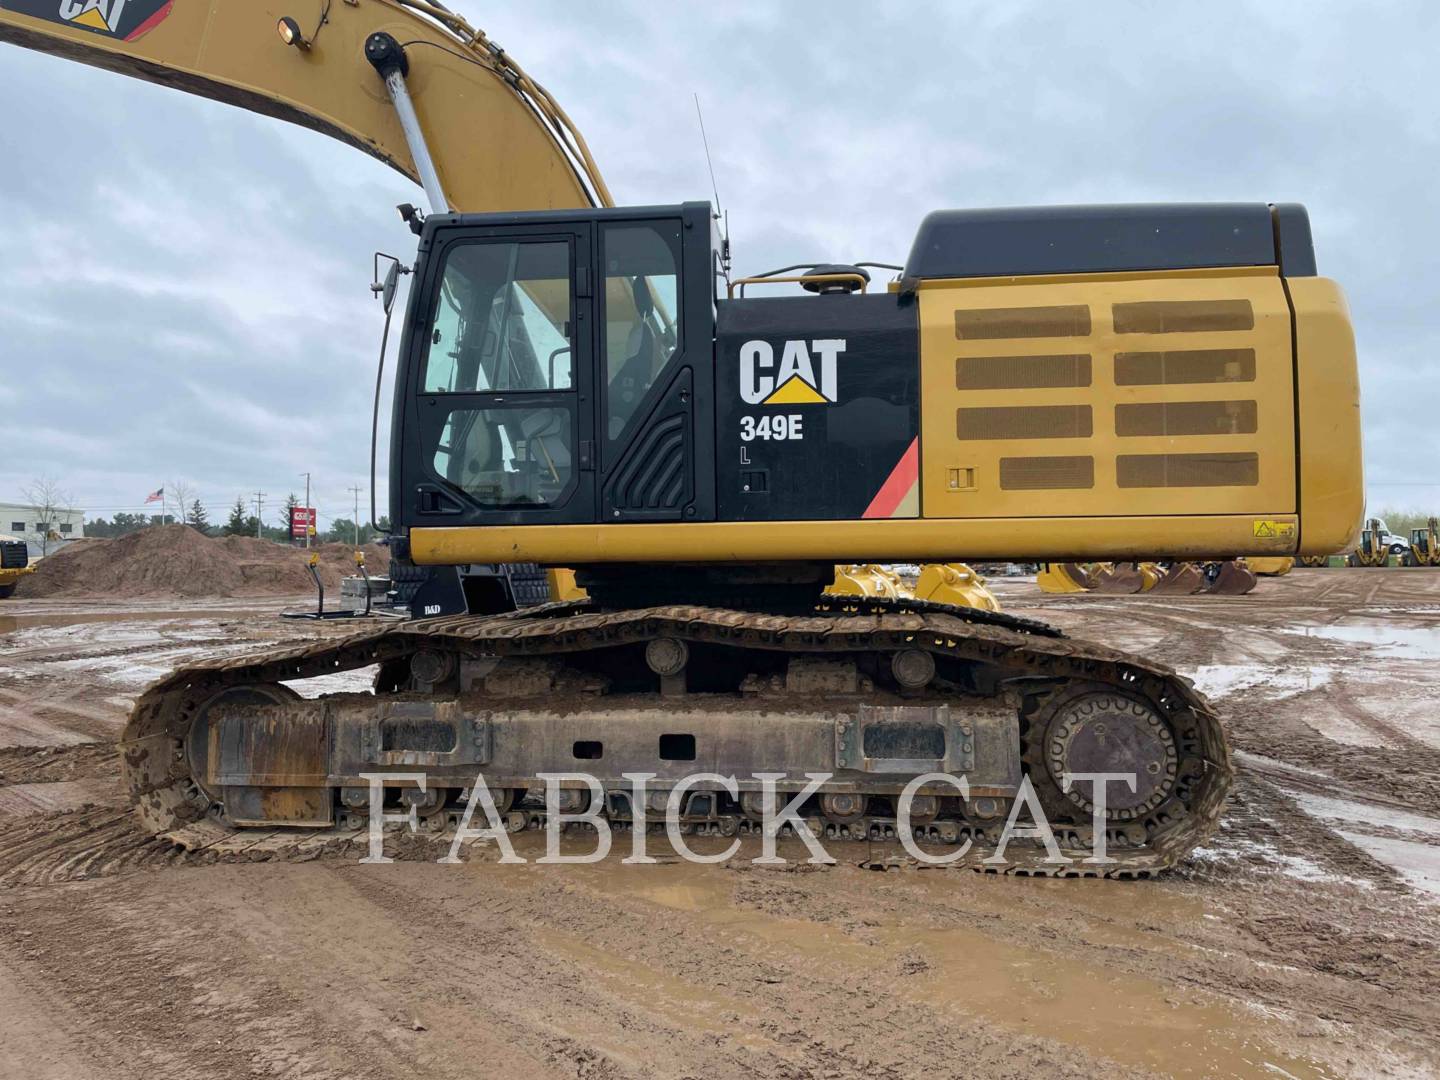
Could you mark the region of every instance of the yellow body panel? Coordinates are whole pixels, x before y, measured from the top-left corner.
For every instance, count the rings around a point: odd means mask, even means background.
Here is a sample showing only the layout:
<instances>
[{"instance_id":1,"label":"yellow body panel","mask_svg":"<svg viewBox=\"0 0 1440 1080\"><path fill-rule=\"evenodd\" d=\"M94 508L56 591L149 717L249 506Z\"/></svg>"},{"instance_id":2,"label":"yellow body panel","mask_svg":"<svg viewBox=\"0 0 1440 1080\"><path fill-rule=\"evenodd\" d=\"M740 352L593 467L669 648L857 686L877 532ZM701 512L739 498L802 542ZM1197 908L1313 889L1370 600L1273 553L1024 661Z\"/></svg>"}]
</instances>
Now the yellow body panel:
<instances>
[{"instance_id":1,"label":"yellow body panel","mask_svg":"<svg viewBox=\"0 0 1440 1080\"><path fill-rule=\"evenodd\" d=\"M1083 552L1101 552L1118 561L1134 561L1163 551L1178 558L1220 557L1239 551L1291 553L1297 521L1293 515L1277 520L1290 528L1271 539L1256 539L1252 516L1191 516L1170 517L932 519L882 519L843 521L672 523L412 528L411 556L421 566L492 562L536 562L548 565L623 562L722 562L859 560L933 562L1022 560L1054 561Z\"/></svg>"},{"instance_id":2,"label":"yellow body panel","mask_svg":"<svg viewBox=\"0 0 1440 1080\"><path fill-rule=\"evenodd\" d=\"M1327 555L1356 547L1365 510L1358 373L1354 337L1344 296L1335 282L1315 277L1286 279L1295 314L1297 347L1301 362L1297 366L1301 516L1300 555Z\"/></svg>"},{"instance_id":3,"label":"yellow body panel","mask_svg":"<svg viewBox=\"0 0 1440 1080\"><path fill-rule=\"evenodd\" d=\"M919 291L922 377L922 499L926 518L1102 517L1216 514L1277 515L1295 513L1294 394L1290 309L1275 268L1246 268L1224 273L1105 275L923 283ZM1180 381L1185 364L1210 366L1207 381ZM1076 537L1076 550L1106 557Z\"/></svg>"}]
</instances>

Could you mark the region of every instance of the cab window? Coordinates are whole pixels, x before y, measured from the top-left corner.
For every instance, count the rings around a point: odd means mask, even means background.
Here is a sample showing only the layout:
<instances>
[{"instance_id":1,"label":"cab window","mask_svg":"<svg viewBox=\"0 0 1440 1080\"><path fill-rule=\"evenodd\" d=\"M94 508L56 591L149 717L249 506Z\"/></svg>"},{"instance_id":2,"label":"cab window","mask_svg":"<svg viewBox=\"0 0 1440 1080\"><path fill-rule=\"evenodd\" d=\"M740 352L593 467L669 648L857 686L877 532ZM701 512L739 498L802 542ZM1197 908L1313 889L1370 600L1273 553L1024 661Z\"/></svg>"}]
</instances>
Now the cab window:
<instances>
[{"instance_id":1,"label":"cab window","mask_svg":"<svg viewBox=\"0 0 1440 1080\"><path fill-rule=\"evenodd\" d=\"M425 393L568 390L574 388L570 280L570 245L563 241L497 242L456 245L447 254L436 311L429 336L422 389Z\"/></svg>"},{"instance_id":2,"label":"cab window","mask_svg":"<svg viewBox=\"0 0 1440 1080\"><path fill-rule=\"evenodd\" d=\"M464 490L483 507L496 509L561 505L570 489L574 475L571 410L547 405L514 405L495 409L456 409L451 411L433 456L432 466L438 474Z\"/></svg>"},{"instance_id":3,"label":"cab window","mask_svg":"<svg viewBox=\"0 0 1440 1080\"><path fill-rule=\"evenodd\" d=\"M636 417L636 411L647 393L680 350L679 287L680 221L605 225L601 230L601 247L605 278L603 351L605 379L604 400L606 436L612 442L622 439Z\"/></svg>"}]
</instances>

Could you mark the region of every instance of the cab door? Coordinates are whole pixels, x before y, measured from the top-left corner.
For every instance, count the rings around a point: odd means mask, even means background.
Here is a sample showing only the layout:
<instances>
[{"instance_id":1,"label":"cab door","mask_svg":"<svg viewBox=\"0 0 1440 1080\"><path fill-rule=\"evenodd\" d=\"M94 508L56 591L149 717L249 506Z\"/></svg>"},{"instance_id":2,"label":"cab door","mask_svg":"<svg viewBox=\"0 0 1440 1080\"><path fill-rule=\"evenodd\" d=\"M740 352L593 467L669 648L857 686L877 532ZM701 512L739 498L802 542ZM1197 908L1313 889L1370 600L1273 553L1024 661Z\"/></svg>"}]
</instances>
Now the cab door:
<instances>
[{"instance_id":1,"label":"cab door","mask_svg":"<svg viewBox=\"0 0 1440 1080\"><path fill-rule=\"evenodd\" d=\"M411 405L402 469L407 523L420 527L544 523L587 523L595 521L594 328L591 265L592 226L586 223L440 230L421 285L429 314L412 340L410 357Z\"/></svg>"},{"instance_id":2,"label":"cab door","mask_svg":"<svg viewBox=\"0 0 1440 1080\"><path fill-rule=\"evenodd\" d=\"M599 324L597 365L596 440L600 461L599 508L602 522L701 521L714 519L713 408L714 363L708 207L688 205L662 216L603 218L597 222Z\"/></svg>"}]
</instances>

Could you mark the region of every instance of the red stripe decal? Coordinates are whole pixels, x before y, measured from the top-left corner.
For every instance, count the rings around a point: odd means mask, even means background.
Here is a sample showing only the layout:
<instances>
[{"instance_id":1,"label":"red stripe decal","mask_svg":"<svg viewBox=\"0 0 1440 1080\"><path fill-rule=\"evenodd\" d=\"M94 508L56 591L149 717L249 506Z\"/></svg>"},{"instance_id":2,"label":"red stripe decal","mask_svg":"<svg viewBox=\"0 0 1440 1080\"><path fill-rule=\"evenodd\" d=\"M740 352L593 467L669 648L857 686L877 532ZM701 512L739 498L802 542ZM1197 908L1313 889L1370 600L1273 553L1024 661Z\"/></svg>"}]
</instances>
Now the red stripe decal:
<instances>
[{"instance_id":1,"label":"red stripe decal","mask_svg":"<svg viewBox=\"0 0 1440 1080\"><path fill-rule=\"evenodd\" d=\"M137 40L147 33L162 21L170 14L174 0L168 0L161 9L145 21L124 39L128 42Z\"/></svg>"},{"instance_id":2,"label":"red stripe decal","mask_svg":"<svg viewBox=\"0 0 1440 1080\"><path fill-rule=\"evenodd\" d=\"M893 514L918 479L918 436L912 442L862 515L863 519L888 518Z\"/></svg>"}]
</instances>

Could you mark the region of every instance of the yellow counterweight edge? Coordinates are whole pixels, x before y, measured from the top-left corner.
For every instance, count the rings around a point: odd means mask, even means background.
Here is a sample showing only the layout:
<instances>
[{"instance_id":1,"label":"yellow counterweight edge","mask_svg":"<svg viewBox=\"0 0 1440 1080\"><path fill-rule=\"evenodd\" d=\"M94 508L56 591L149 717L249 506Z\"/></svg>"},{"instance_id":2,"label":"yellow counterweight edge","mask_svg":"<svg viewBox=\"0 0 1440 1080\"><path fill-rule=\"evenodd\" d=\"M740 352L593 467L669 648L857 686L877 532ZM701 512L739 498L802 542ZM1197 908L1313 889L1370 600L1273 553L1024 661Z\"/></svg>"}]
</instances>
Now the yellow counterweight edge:
<instances>
[{"instance_id":1,"label":"yellow counterweight edge","mask_svg":"<svg viewBox=\"0 0 1440 1080\"><path fill-rule=\"evenodd\" d=\"M1298 362L1296 390L1299 403L1299 509L1303 522L1299 554L1332 554L1356 547L1362 527L1364 492L1358 372L1354 336L1344 296L1335 281L1317 277L1285 279L1294 312Z\"/></svg>"}]
</instances>

